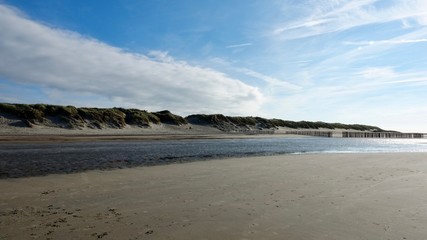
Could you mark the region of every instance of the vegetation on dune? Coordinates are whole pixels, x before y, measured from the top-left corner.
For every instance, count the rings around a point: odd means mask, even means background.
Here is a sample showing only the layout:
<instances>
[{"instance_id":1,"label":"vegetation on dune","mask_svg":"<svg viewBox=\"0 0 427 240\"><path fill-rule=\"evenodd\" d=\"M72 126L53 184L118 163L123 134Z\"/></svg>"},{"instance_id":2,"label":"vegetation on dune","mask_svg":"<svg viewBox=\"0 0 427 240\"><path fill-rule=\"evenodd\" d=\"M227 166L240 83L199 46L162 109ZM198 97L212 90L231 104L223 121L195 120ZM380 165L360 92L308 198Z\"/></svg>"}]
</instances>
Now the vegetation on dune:
<instances>
[{"instance_id":1,"label":"vegetation on dune","mask_svg":"<svg viewBox=\"0 0 427 240\"><path fill-rule=\"evenodd\" d=\"M44 112L39 110L38 108L34 108L30 105L20 104L13 104L1 103L0 106L0 112L13 115L23 120L23 121L27 126L31 126L31 124L35 124L43 121L44 113Z\"/></svg>"},{"instance_id":2,"label":"vegetation on dune","mask_svg":"<svg viewBox=\"0 0 427 240\"><path fill-rule=\"evenodd\" d=\"M158 112L148 112L144 110L135 109L113 108L77 108L73 106L63 106L40 104L16 104L0 103L0 114L8 114L20 119L29 127L37 124L51 126L66 128L81 128L86 127L98 129L107 128L123 128L127 125L133 125L141 127L148 127L152 124L159 124L184 125L190 123L196 125L209 125L224 131L273 129L280 127L286 127L296 129L350 129L355 130L380 132L385 131L380 128L366 125L317 122L303 121L298 122L278 119L267 119L259 117L233 117L216 114L209 115L201 114L191 115L184 118L174 114L166 110Z\"/></svg>"},{"instance_id":3,"label":"vegetation on dune","mask_svg":"<svg viewBox=\"0 0 427 240\"><path fill-rule=\"evenodd\" d=\"M126 119L126 114L117 109L111 109L91 108L78 108L78 113L81 117L89 122L89 127L96 128L102 128L106 127L115 128L122 128L126 126L125 117Z\"/></svg>"},{"instance_id":4,"label":"vegetation on dune","mask_svg":"<svg viewBox=\"0 0 427 240\"><path fill-rule=\"evenodd\" d=\"M152 113L159 118L162 123L172 124L177 125L183 125L188 123L187 120L180 116L172 114L170 111L166 110L158 112L156 112Z\"/></svg>"},{"instance_id":5,"label":"vegetation on dune","mask_svg":"<svg viewBox=\"0 0 427 240\"><path fill-rule=\"evenodd\" d=\"M125 118L125 122L130 125L136 125L142 127L147 127L152 123L156 124L160 124L161 122L160 118L155 115L152 113L143 110L133 109L128 109L118 108L118 110L124 113L125 113L126 117Z\"/></svg>"},{"instance_id":6,"label":"vegetation on dune","mask_svg":"<svg viewBox=\"0 0 427 240\"><path fill-rule=\"evenodd\" d=\"M235 128L239 128L244 127L249 128L268 129L280 127L286 127L296 129L318 129L322 128L327 129L348 129L364 131L376 131L378 132L385 131L380 128L375 126L362 125L358 124L352 124L330 123L321 122L299 121L300 122L277 119L267 119L259 117L229 117L222 115L218 114L210 115L199 114L197 115L191 115L187 117L188 122L194 124L211 125L215 125L220 128L230 128L230 126L234 126Z\"/></svg>"},{"instance_id":7,"label":"vegetation on dune","mask_svg":"<svg viewBox=\"0 0 427 240\"><path fill-rule=\"evenodd\" d=\"M26 125L30 127L35 124L54 126L73 129L87 127L96 129L109 128L124 128L127 124L142 127L147 127L151 124L158 124L162 123L178 125L187 123L185 119L179 116L173 114L168 111L164 111L156 113L150 113L144 110L116 108L77 108L73 106L63 106L39 104L30 105L22 104L16 104L0 103L0 113L12 115L22 120Z\"/></svg>"}]
</instances>

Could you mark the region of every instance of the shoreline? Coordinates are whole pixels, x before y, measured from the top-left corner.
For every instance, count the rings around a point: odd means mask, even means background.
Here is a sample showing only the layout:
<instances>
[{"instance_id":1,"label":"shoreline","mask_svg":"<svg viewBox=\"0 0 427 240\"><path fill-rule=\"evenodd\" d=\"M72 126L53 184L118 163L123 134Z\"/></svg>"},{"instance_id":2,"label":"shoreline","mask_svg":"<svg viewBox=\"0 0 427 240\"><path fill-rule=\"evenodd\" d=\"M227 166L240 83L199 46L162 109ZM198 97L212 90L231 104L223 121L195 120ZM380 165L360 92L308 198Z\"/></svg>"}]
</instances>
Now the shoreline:
<instances>
[{"instance_id":1,"label":"shoreline","mask_svg":"<svg viewBox=\"0 0 427 240\"><path fill-rule=\"evenodd\" d=\"M181 126L176 126L165 124L160 125L153 125L148 128L144 128L129 126L122 129L107 128L103 129L66 129L50 127L37 126L30 128L3 126L0 125L0 143L15 143L48 142L73 142L96 141L107 141L136 140L140 141L151 140L179 140L202 139L229 139L252 138L293 137L297 135L286 134L287 128L282 128L278 130L273 134L251 134L224 132L214 127L208 126L193 125L189 124Z\"/></svg>"},{"instance_id":2,"label":"shoreline","mask_svg":"<svg viewBox=\"0 0 427 240\"><path fill-rule=\"evenodd\" d=\"M362 154L315 154L236 158L104 171L93 171L71 174L57 174L39 177L0 180L1 195L0 238L11 239L42 238L109 239L298 239L423 239L426 235L427 213L425 183L427 179L427 153L386 153Z\"/></svg>"},{"instance_id":3,"label":"shoreline","mask_svg":"<svg viewBox=\"0 0 427 240\"><path fill-rule=\"evenodd\" d=\"M279 133L275 134L260 134L254 135L225 133L211 134L184 134L162 133L157 134L91 134L63 134L55 135L57 134L23 135L0 135L0 144L5 143L37 143L44 142L48 143L67 142L103 141L124 141L128 140L137 141L166 140L180 140L203 139L234 139L257 138L280 138L309 137L307 136L296 135Z\"/></svg>"},{"instance_id":4,"label":"shoreline","mask_svg":"<svg viewBox=\"0 0 427 240\"><path fill-rule=\"evenodd\" d=\"M234 135L229 134L203 135L166 135L79 135L65 136L61 135L21 136L7 136L3 139L0 135L0 179L17 178L63 173L69 174L94 170L106 170L162 165L219 159L252 157L257 156L272 156L286 154L296 155L317 154L323 154L391 152L425 152L425 141L407 142L398 142L395 147L391 141L391 149L385 141L371 141L346 140L295 135ZM364 151L365 148L377 150Z\"/></svg>"},{"instance_id":5,"label":"shoreline","mask_svg":"<svg viewBox=\"0 0 427 240\"><path fill-rule=\"evenodd\" d=\"M323 137L344 138L344 135L350 137L363 135L366 138L376 138L375 134L383 138L380 133L374 133L344 129L328 129L324 128L314 129L297 129L285 127L277 127L273 129L265 129L261 130L253 129L247 131L243 129L227 132L210 125L202 125L188 124L182 125L160 124L158 125L154 124L147 127L139 127L127 125L123 128L111 128L95 129L86 127L79 129L71 129L38 125L33 125L33 127L21 127L8 125L0 122L0 144L5 143L57 142L74 142L97 141L114 141L135 140L139 141L154 140L174 140L205 139L229 139L256 138L311 137ZM394 133L383 133L384 137L388 139L388 135L392 136ZM390 137L390 139L399 139L400 137ZM426 134L421 134L422 138L425 138ZM409 136L409 133L404 133Z\"/></svg>"},{"instance_id":6,"label":"shoreline","mask_svg":"<svg viewBox=\"0 0 427 240\"><path fill-rule=\"evenodd\" d=\"M13 134L10 133L6 134L0 134L0 144L11 143L50 143L73 142L111 141L145 141L168 140L180 140L227 139L246 139L269 138L308 138L325 137L323 136L317 136L294 134L282 132L271 134L253 134L231 133L214 133L210 132L204 133L178 133L174 132L144 133L116 133L102 132L102 131L95 134L84 134L80 133L64 134L51 132L46 134L47 133ZM426 139L426 137L420 138L368 138L363 139ZM331 137L334 138L343 138L341 137Z\"/></svg>"}]
</instances>

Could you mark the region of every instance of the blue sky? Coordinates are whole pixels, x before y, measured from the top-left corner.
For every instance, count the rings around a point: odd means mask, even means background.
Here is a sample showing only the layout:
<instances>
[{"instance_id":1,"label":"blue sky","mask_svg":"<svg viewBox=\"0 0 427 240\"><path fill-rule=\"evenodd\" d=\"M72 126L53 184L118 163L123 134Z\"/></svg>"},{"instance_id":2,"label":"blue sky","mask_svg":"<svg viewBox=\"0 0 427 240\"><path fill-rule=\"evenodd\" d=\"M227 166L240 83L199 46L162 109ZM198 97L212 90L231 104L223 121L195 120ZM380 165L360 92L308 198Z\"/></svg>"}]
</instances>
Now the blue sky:
<instances>
[{"instance_id":1,"label":"blue sky","mask_svg":"<svg viewBox=\"0 0 427 240\"><path fill-rule=\"evenodd\" d=\"M306 0L258 1L230 0L224 1L168 0L110 0L96 1L60 0L28 1L0 0L0 102L35 103L105 107L132 107L154 111L168 109L177 114L186 115L194 113L217 113L297 120L369 124L400 131L427 131L427 0L357 0Z\"/></svg>"}]
</instances>

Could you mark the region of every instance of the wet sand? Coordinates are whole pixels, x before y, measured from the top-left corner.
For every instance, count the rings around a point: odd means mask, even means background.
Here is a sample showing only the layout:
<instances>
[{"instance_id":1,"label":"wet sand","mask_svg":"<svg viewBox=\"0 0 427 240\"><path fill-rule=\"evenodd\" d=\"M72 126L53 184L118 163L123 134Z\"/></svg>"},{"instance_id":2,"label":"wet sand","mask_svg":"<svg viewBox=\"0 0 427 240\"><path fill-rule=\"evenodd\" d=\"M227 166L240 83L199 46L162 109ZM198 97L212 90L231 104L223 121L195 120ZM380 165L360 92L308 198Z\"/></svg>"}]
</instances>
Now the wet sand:
<instances>
[{"instance_id":1,"label":"wet sand","mask_svg":"<svg viewBox=\"0 0 427 240\"><path fill-rule=\"evenodd\" d=\"M390 154L338 154L290 155L228 159L149 167L55 175L15 179L0 179L0 239L329 239L424 239L427 235L427 186L427 153L394 153Z\"/></svg>"}]
</instances>

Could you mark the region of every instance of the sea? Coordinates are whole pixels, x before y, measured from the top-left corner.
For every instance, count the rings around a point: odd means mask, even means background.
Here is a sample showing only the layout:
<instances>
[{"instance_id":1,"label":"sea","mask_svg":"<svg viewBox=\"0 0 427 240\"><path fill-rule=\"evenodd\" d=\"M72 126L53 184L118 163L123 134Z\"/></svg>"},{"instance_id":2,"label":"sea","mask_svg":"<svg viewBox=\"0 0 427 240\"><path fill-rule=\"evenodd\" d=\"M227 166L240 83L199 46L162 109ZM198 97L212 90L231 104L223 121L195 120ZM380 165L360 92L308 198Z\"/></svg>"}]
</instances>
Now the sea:
<instances>
[{"instance_id":1,"label":"sea","mask_svg":"<svg viewBox=\"0 0 427 240\"><path fill-rule=\"evenodd\" d=\"M13 178L62 173L72 173L98 169L102 170L140 166L148 166L227 158L231 157L264 156L287 154L326 154L349 153L366 153L427 152L427 139L381 139L359 138L325 138L317 137L283 138L273 138L233 139L178 140L132 141L107 141L60 143L35 143L21 144L4 143L0 144L0 178Z\"/></svg>"}]
</instances>

